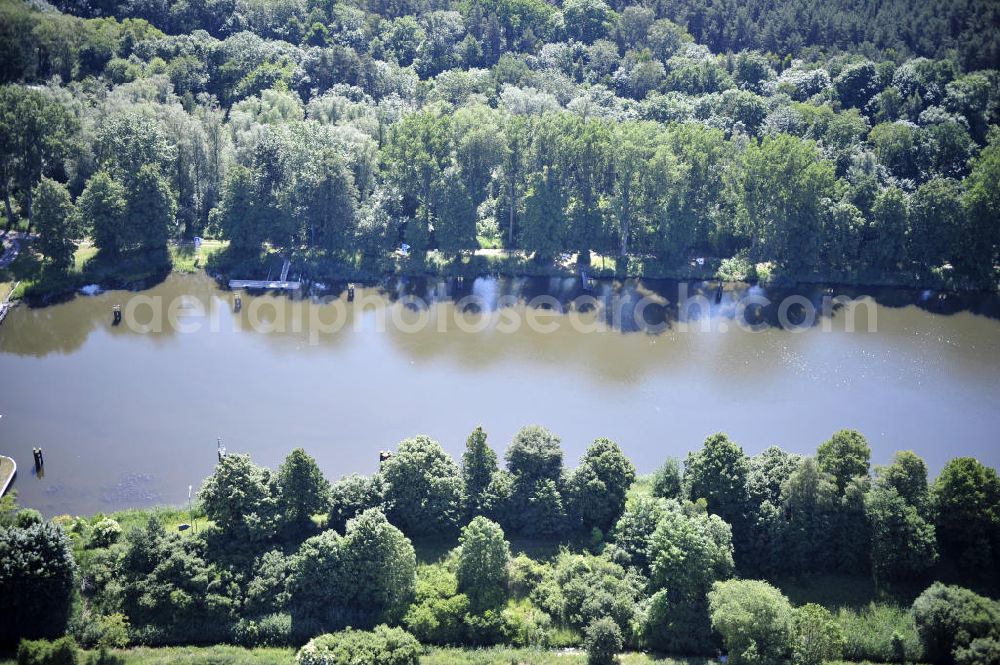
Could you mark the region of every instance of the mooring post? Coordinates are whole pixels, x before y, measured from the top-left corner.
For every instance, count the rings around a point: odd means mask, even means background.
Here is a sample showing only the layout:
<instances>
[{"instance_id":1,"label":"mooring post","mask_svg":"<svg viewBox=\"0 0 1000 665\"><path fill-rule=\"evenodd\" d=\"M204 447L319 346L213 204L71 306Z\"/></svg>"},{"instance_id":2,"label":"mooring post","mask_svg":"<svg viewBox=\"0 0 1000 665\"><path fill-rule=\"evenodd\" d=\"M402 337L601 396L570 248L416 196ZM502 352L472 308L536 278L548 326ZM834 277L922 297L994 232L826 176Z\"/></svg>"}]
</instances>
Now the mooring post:
<instances>
[{"instance_id":1,"label":"mooring post","mask_svg":"<svg viewBox=\"0 0 1000 665\"><path fill-rule=\"evenodd\" d=\"M234 309L237 313L241 310L242 306L242 301L241 296L238 292L234 297Z\"/></svg>"},{"instance_id":2,"label":"mooring post","mask_svg":"<svg viewBox=\"0 0 1000 665\"><path fill-rule=\"evenodd\" d=\"M122 317L121 307L120 303L113 306L113 322L115 325L120 324Z\"/></svg>"},{"instance_id":3,"label":"mooring post","mask_svg":"<svg viewBox=\"0 0 1000 665\"><path fill-rule=\"evenodd\" d=\"M349 302L354 301L355 291L355 287L354 283L349 283L347 291L347 298Z\"/></svg>"},{"instance_id":4,"label":"mooring post","mask_svg":"<svg viewBox=\"0 0 1000 665\"><path fill-rule=\"evenodd\" d=\"M35 447L37 448L33 448L33 453L34 461L36 469L40 469L44 465L43 450L39 447Z\"/></svg>"}]
</instances>

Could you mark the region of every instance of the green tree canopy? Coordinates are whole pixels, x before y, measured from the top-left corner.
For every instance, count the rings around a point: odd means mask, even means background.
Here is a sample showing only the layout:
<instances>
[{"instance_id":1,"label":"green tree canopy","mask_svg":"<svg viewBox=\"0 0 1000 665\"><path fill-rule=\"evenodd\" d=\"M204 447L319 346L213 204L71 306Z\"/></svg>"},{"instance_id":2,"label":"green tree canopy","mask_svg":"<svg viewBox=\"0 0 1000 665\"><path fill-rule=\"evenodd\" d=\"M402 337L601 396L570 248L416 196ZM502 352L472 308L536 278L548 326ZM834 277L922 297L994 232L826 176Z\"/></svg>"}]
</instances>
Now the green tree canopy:
<instances>
[{"instance_id":1,"label":"green tree canopy","mask_svg":"<svg viewBox=\"0 0 1000 665\"><path fill-rule=\"evenodd\" d=\"M793 610L789 601L780 591L766 582L753 580L729 580L714 584L708 596L713 628L721 634L731 662L737 665L777 665L784 662L784 656L791 646Z\"/></svg>"},{"instance_id":2,"label":"green tree canopy","mask_svg":"<svg viewBox=\"0 0 1000 665\"><path fill-rule=\"evenodd\" d=\"M52 263L59 272L66 272L73 264L73 258L76 247L74 239L79 237L78 218L69 193L64 185L50 179L43 177L34 192L34 221L39 234L36 246Z\"/></svg>"},{"instance_id":3,"label":"green tree canopy","mask_svg":"<svg viewBox=\"0 0 1000 665\"><path fill-rule=\"evenodd\" d=\"M258 540L271 538L277 526L277 491L270 470L253 464L248 455L230 454L222 458L211 475L204 482L198 494L199 499L207 517L212 520L227 538Z\"/></svg>"},{"instance_id":4,"label":"green tree canopy","mask_svg":"<svg viewBox=\"0 0 1000 665\"><path fill-rule=\"evenodd\" d=\"M0 588L4 589L0 597L0 644L12 647L22 638L58 637L65 631L69 618L77 568L69 538L61 527L48 522L41 522L22 528L14 526L0 527Z\"/></svg>"},{"instance_id":5,"label":"green tree canopy","mask_svg":"<svg viewBox=\"0 0 1000 665\"><path fill-rule=\"evenodd\" d=\"M298 447L288 455L277 471L276 478L278 493L278 508L285 521L299 527L308 526L313 515L325 512L329 509L329 499L330 485L315 460L302 449Z\"/></svg>"},{"instance_id":6,"label":"green tree canopy","mask_svg":"<svg viewBox=\"0 0 1000 665\"><path fill-rule=\"evenodd\" d=\"M486 433L482 427L477 427L468 438L466 444L466 449L462 456L463 506L463 512L466 517L470 518L483 513L485 506L486 494L494 473L497 471L497 454L488 446Z\"/></svg>"},{"instance_id":7,"label":"green tree canopy","mask_svg":"<svg viewBox=\"0 0 1000 665\"><path fill-rule=\"evenodd\" d=\"M462 480L460 469L438 443L425 435L402 441L396 453L381 465L379 476L383 484L383 495L389 520L409 535L435 535L448 533L457 527L461 508Z\"/></svg>"},{"instance_id":8,"label":"green tree canopy","mask_svg":"<svg viewBox=\"0 0 1000 665\"><path fill-rule=\"evenodd\" d=\"M871 450L866 439L859 433L853 430L839 430L830 439L819 446L816 458L819 465L822 470L833 475L839 489L842 492L852 478L859 476L867 476L869 469Z\"/></svg>"},{"instance_id":9,"label":"green tree canopy","mask_svg":"<svg viewBox=\"0 0 1000 665\"><path fill-rule=\"evenodd\" d=\"M497 524L482 516L477 516L461 531L457 574L459 591L467 596L473 611L478 612L501 607L505 601L509 574L510 556L510 547L504 536L502 528Z\"/></svg>"}]
</instances>

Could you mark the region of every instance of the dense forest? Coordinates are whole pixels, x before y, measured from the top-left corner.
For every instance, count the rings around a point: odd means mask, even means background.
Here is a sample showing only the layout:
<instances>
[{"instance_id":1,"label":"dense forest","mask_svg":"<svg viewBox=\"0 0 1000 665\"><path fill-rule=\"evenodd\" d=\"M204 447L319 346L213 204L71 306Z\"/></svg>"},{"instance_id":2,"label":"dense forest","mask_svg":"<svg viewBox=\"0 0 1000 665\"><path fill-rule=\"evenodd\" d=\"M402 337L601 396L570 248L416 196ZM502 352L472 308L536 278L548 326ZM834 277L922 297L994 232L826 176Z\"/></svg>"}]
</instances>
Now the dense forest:
<instances>
[{"instance_id":1,"label":"dense forest","mask_svg":"<svg viewBox=\"0 0 1000 665\"><path fill-rule=\"evenodd\" d=\"M198 236L227 241L209 268L218 273L252 277L273 251L292 255L298 272L314 278L380 275L400 269L482 269L480 248L510 249L522 270L542 270L567 253L584 266L600 255L602 267L621 275L682 276L694 257L708 257L724 279L778 278L996 288L1000 240L1000 80L996 2L908 3L763 1L741 4L684 0L607 4L602 0L472 0L431 2L255 0L26 3L2 0L0 12L0 180L7 226L38 232L33 247L39 260L15 266L31 290L72 285L77 244L86 236L99 251L89 264L96 275L169 265L168 245Z\"/></svg>"},{"instance_id":2,"label":"dense forest","mask_svg":"<svg viewBox=\"0 0 1000 665\"><path fill-rule=\"evenodd\" d=\"M678 654L728 653L735 663L818 663L838 659L982 665L1000 660L1000 604L964 587L994 593L1000 553L1000 476L972 458L954 458L931 483L925 461L908 450L872 470L868 442L854 430L837 431L809 457L772 447L751 457L723 433L711 436L682 462L669 458L654 476L637 481L633 465L612 440L596 438L575 468L565 468L559 437L539 426L528 426L517 432L500 461L480 427L471 434L459 464L426 435L404 440L373 476L349 475L331 484L304 450L294 450L275 472L255 465L247 455L225 455L198 492L197 512L58 518L50 522L7 501L0 517L0 638L8 644L20 637L57 637L68 631L81 645L105 647L230 642L245 645L302 645L299 663L413 663L423 644L549 646L585 645L595 660L626 647ZM885 600L861 610L792 603L774 584L830 577L869 575ZM399 659L351 660L343 654L386 647L405 651ZM52 646L26 642L25 656ZM175 530L177 521L193 518L195 529Z\"/></svg>"}]
</instances>

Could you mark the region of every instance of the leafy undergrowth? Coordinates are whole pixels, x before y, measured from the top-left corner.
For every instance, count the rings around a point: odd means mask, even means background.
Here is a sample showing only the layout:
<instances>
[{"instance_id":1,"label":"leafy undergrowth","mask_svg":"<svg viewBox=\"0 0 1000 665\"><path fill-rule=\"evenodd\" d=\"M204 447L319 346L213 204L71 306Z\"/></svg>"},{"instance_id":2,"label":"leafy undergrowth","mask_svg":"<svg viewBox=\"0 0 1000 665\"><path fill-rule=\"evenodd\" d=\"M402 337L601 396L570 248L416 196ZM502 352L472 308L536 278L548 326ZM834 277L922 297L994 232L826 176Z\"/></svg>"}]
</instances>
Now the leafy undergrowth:
<instances>
[{"instance_id":1,"label":"leafy undergrowth","mask_svg":"<svg viewBox=\"0 0 1000 665\"><path fill-rule=\"evenodd\" d=\"M476 649L437 648L421 658L421 665L509 665L513 663L520 665L585 665L587 661L586 654L581 650L546 650L500 648ZM627 653L619 656L619 664L624 665L707 665L715 661L704 658L679 658L665 657L642 653Z\"/></svg>"}]
</instances>

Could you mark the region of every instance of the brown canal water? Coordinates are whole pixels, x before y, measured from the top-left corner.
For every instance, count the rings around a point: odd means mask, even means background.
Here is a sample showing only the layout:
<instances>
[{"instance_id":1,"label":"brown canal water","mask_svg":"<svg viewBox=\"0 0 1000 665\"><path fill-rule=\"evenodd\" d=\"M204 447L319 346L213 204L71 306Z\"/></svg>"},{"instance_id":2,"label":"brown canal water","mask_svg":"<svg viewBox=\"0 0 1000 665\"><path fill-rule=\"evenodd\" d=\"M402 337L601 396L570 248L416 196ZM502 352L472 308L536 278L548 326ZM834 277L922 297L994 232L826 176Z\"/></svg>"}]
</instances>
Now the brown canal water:
<instances>
[{"instance_id":1,"label":"brown canal water","mask_svg":"<svg viewBox=\"0 0 1000 665\"><path fill-rule=\"evenodd\" d=\"M215 464L218 436L230 452L248 452L258 463L275 467L291 449L302 446L317 459L329 478L377 469L378 453L419 432L435 437L457 458L471 429L482 423L501 452L520 425L539 422L561 435L570 467L596 436L616 439L641 472L650 472L668 456L682 457L711 433L725 431L752 455L773 444L807 454L839 427L857 428L871 441L874 463L886 463L897 449L912 449L926 458L934 473L953 456L973 455L996 467L1000 462L1000 303L995 295L811 288L793 292L730 285L717 297L714 284L598 282L586 293L571 279L396 280L358 290L352 303L340 287L332 298L308 299L243 294L242 310L233 312L233 295L202 275L177 275L141 293L109 292L43 308L17 307L0 328L0 452L16 458L20 471L15 484L21 503L53 516L186 501L189 484L197 488ZM33 472L31 449L44 448L44 474ZM114 304L123 304L123 324L111 325ZM831 305L830 296L851 297L851 304Z\"/></svg>"}]
</instances>

